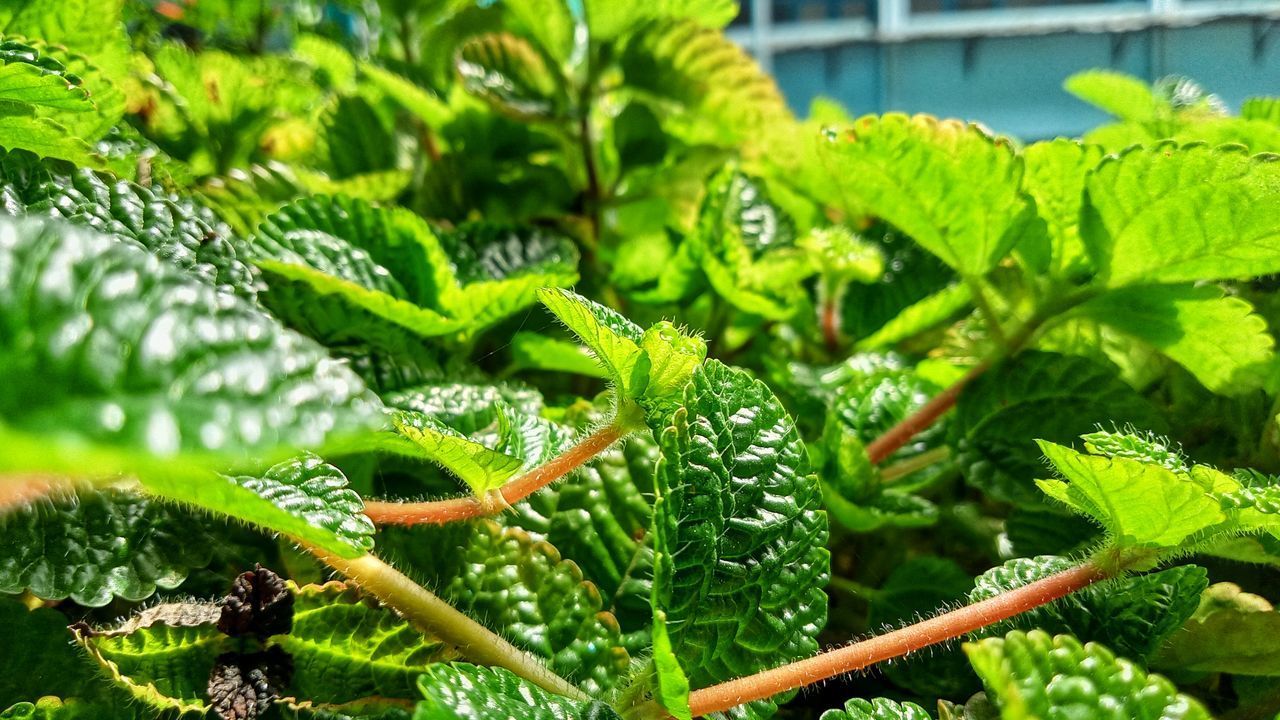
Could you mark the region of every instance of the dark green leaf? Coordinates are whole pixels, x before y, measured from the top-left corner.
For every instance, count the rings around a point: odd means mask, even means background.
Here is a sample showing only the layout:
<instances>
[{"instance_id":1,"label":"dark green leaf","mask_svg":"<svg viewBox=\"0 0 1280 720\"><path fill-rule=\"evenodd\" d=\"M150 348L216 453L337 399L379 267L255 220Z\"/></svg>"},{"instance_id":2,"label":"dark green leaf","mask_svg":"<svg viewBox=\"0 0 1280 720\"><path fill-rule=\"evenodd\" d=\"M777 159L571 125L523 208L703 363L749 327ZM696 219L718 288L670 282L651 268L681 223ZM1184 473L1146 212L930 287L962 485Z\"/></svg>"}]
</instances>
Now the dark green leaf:
<instances>
[{"instance_id":1,"label":"dark green leaf","mask_svg":"<svg viewBox=\"0 0 1280 720\"><path fill-rule=\"evenodd\" d=\"M673 650L697 688L817 651L815 636L826 620L826 599L822 589L829 574L829 556L825 546L827 525L816 478L807 474L805 451L791 419L764 384L713 360L696 370L671 427L660 428L661 457L656 478L657 501L654 509L657 561L653 593L655 610L665 611ZM759 701L738 710L747 717L768 717L775 707L771 701Z\"/></svg>"}]
</instances>

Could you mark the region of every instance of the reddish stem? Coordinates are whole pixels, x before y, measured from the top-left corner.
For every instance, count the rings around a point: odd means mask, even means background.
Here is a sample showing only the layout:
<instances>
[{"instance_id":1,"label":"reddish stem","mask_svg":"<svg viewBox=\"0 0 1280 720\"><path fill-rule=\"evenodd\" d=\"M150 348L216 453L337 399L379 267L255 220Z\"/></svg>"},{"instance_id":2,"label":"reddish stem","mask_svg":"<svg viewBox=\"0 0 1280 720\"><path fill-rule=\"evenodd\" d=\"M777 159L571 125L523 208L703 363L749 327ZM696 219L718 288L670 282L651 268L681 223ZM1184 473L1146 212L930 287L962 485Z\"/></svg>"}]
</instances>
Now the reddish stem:
<instances>
[{"instance_id":1,"label":"reddish stem","mask_svg":"<svg viewBox=\"0 0 1280 720\"><path fill-rule=\"evenodd\" d=\"M405 503L370 501L365 503L364 513L377 525L441 524L495 514L507 506L518 502L583 465L608 448L627 434L627 429L615 422L587 436L564 453L506 484L498 492L502 501L484 500L474 497L455 498L437 501Z\"/></svg>"},{"instance_id":2,"label":"reddish stem","mask_svg":"<svg viewBox=\"0 0 1280 720\"><path fill-rule=\"evenodd\" d=\"M820 321L826 346L829 351L834 353L839 349L840 341L840 319L837 304L833 298L828 298L823 302Z\"/></svg>"},{"instance_id":3,"label":"reddish stem","mask_svg":"<svg viewBox=\"0 0 1280 720\"><path fill-rule=\"evenodd\" d=\"M996 596L906 627L787 665L699 690L690 694L689 703L694 717L726 711L734 707L854 671L953 639L1051 602L1111 576L1091 563L1081 565Z\"/></svg>"},{"instance_id":4,"label":"reddish stem","mask_svg":"<svg viewBox=\"0 0 1280 720\"><path fill-rule=\"evenodd\" d=\"M908 442L918 433L931 425L942 415L954 406L960 393L966 385L987 371L990 366L990 361L984 361L973 367L961 378L932 398L915 412L902 420L868 445L865 450L872 464L879 464Z\"/></svg>"}]
</instances>

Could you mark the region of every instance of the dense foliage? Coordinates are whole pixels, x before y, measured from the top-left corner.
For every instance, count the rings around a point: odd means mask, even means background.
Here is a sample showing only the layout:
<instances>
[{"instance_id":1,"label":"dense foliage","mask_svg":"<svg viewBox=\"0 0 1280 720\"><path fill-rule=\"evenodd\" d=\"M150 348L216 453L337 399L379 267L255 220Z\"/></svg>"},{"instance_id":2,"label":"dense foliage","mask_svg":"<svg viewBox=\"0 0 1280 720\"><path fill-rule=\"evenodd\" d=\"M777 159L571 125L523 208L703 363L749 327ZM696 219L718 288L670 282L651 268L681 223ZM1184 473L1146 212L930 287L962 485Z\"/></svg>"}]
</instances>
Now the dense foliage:
<instances>
[{"instance_id":1,"label":"dense foliage","mask_svg":"<svg viewBox=\"0 0 1280 720\"><path fill-rule=\"evenodd\" d=\"M1237 116L1187 78L1145 82L1101 70L1071 76L1065 88L1115 117L1083 138L1023 143L967 122L897 114L857 117L825 100L795 118L771 79L721 31L738 11L733 0L560 0L319 2L0 0L0 637L0 718L39 720L166 718L440 719L819 718L825 720L1275 717L1280 698L1280 394L1280 161L1280 99L1250 99Z\"/></svg>"}]
</instances>

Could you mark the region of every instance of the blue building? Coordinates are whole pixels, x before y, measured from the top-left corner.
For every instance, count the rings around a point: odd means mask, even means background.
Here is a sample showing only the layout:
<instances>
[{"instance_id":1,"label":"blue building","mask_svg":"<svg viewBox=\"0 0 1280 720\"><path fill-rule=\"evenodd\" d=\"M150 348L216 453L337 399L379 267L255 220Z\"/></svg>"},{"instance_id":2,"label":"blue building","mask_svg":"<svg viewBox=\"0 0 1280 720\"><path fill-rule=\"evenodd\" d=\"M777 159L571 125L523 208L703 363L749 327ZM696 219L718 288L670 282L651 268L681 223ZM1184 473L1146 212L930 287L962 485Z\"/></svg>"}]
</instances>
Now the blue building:
<instances>
[{"instance_id":1,"label":"blue building","mask_svg":"<svg viewBox=\"0 0 1280 720\"><path fill-rule=\"evenodd\" d=\"M1236 109L1247 96L1280 95L1280 0L1148 0L1144 1L1036 0L744 0L742 12L729 33L775 75L790 102L802 115L813 97L823 95L839 100L856 114L897 110L980 120L995 130L1026 139L1079 134L1104 120L1105 116L1062 90L1062 80L1081 69L1107 67L1151 80L1172 74L1190 76Z\"/></svg>"}]
</instances>

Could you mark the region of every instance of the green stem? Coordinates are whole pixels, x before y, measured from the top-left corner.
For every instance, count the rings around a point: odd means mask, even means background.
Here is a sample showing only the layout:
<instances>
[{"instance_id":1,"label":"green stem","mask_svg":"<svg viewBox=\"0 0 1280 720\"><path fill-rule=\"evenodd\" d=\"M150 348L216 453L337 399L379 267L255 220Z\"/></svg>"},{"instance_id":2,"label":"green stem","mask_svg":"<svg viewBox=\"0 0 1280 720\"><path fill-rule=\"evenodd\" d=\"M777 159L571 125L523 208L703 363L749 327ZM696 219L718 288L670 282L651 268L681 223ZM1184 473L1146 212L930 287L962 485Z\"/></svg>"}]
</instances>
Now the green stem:
<instances>
[{"instance_id":1,"label":"green stem","mask_svg":"<svg viewBox=\"0 0 1280 720\"><path fill-rule=\"evenodd\" d=\"M509 482L499 489L497 497L481 499L473 496L426 502L389 502L369 501L365 503L364 512L377 525L390 525L442 524L495 514L516 503L580 467L627 435L631 429L623 420L616 421L589 435L561 455Z\"/></svg>"},{"instance_id":2,"label":"green stem","mask_svg":"<svg viewBox=\"0 0 1280 720\"><path fill-rule=\"evenodd\" d=\"M885 483L891 483L913 473L949 459L951 454L950 449L944 445L924 452L896 463L886 466L880 473L881 480Z\"/></svg>"},{"instance_id":3,"label":"green stem","mask_svg":"<svg viewBox=\"0 0 1280 720\"><path fill-rule=\"evenodd\" d=\"M1011 347L1000 324L996 313L985 293L981 280L970 276L965 276L964 280L969 287L976 307L983 318L991 336L998 346L1005 348Z\"/></svg>"},{"instance_id":4,"label":"green stem","mask_svg":"<svg viewBox=\"0 0 1280 720\"><path fill-rule=\"evenodd\" d=\"M546 667L540 659L516 647L459 611L372 554L351 559L343 558L313 546L304 546L315 556L352 581L363 590L395 610L420 629L458 648L465 657L476 662L504 668L550 692L580 700L590 699L581 690Z\"/></svg>"}]
</instances>

